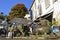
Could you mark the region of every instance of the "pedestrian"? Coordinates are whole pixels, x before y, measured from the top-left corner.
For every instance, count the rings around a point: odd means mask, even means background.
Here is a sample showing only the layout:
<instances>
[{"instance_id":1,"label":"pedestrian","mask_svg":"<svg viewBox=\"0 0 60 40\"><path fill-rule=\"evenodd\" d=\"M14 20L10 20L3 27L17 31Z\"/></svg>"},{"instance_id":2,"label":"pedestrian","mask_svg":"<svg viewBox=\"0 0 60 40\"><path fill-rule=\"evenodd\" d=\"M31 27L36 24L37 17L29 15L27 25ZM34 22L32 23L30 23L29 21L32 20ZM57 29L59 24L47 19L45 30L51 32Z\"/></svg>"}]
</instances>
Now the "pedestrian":
<instances>
[{"instance_id":1,"label":"pedestrian","mask_svg":"<svg viewBox=\"0 0 60 40\"><path fill-rule=\"evenodd\" d=\"M60 24L59 26L59 33L60 31Z\"/></svg>"},{"instance_id":2,"label":"pedestrian","mask_svg":"<svg viewBox=\"0 0 60 40\"><path fill-rule=\"evenodd\" d=\"M9 38L13 38L13 32L12 23L8 29L8 36Z\"/></svg>"},{"instance_id":3,"label":"pedestrian","mask_svg":"<svg viewBox=\"0 0 60 40\"><path fill-rule=\"evenodd\" d=\"M29 27L28 26L24 26L23 28L24 36L29 36Z\"/></svg>"},{"instance_id":4,"label":"pedestrian","mask_svg":"<svg viewBox=\"0 0 60 40\"><path fill-rule=\"evenodd\" d=\"M33 22L31 25L32 30L32 32L35 26Z\"/></svg>"},{"instance_id":5,"label":"pedestrian","mask_svg":"<svg viewBox=\"0 0 60 40\"><path fill-rule=\"evenodd\" d=\"M56 26L54 24L52 27L52 33L56 36L57 36L56 33Z\"/></svg>"},{"instance_id":6,"label":"pedestrian","mask_svg":"<svg viewBox=\"0 0 60 40\"><path fill-rule=\"evenodd\" d=\"M32 29L33 28L29 27L30 29L31 34L32 33Z\"/></svg>"},{"instance_id":7,"label":"pedestrian","mask_svg":"<svg viewBox=\"0 0 60 40\"><path fill-rule=\"evenodd\" d=\"M36 28L35 23L32 23L31 26L32 30L32 34L35 35L36 33Z\"/></svg>"}]
</instances>

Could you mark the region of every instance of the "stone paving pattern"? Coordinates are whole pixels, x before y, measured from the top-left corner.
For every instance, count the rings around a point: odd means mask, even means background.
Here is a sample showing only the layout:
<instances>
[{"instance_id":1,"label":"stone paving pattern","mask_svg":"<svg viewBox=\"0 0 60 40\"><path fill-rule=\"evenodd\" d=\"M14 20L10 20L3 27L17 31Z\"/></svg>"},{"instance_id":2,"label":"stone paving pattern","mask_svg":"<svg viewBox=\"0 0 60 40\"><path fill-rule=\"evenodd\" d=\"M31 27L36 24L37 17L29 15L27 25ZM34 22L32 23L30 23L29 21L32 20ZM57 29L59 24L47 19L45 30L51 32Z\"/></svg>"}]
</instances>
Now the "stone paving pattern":
<instances>
[{"instance_id":1,"label":"stone paving pattern","mask_svg":"<svg viewBox=\"0 0 60 40\"><path fill-rule=\"evenodd\" d=\"M21 38L12 38L14 39L10 38L4 38L0 37L0 40L60 40L60 38L27 38L29 37Z\"/></svg>"}]
</instances>

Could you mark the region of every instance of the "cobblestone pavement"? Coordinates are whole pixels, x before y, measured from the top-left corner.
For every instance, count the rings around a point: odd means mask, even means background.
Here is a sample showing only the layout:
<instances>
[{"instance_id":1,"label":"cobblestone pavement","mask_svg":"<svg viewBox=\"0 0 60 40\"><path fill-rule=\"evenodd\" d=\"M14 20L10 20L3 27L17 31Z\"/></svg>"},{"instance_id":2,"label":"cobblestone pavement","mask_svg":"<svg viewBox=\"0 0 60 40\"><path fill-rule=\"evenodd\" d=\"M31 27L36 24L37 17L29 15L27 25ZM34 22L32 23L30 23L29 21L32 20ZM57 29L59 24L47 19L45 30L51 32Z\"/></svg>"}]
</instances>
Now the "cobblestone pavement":
<instances>
[{"instance_id":1,"label":"cobblestone pavement","mask_svg":"<svg viewBox=\"0 0 60 40\"><path fill-rule=\"evenodd\" d=\"M0 40L60 40L60 38L34 38L24 37L20 38L22 37L18 38L12 38L14 39L10 38L4 38L0 37Z\"/></svg>"}]
</instances>

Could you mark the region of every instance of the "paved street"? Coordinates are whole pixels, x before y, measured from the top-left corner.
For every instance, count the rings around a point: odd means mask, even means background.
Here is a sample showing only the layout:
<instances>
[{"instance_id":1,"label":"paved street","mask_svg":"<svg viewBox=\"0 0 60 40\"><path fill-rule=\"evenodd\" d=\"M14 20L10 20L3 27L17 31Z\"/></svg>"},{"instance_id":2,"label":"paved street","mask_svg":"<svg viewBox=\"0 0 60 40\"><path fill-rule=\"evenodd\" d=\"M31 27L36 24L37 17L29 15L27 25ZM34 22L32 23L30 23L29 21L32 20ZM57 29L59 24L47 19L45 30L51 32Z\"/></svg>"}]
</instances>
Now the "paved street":
<instances>
[{"instance_id":1,"label":"paved street","mask_svg":"<svg viewBox=\"0 0 60 40\"><path fill-rule=\"evenodd\" d=\"M8 38L4 38L0 37L0 40L60 40L60 38L34 38L24 37L20 38L22 37L18 38L12 38L14 39Z\"/></svg>"}]
</instances>

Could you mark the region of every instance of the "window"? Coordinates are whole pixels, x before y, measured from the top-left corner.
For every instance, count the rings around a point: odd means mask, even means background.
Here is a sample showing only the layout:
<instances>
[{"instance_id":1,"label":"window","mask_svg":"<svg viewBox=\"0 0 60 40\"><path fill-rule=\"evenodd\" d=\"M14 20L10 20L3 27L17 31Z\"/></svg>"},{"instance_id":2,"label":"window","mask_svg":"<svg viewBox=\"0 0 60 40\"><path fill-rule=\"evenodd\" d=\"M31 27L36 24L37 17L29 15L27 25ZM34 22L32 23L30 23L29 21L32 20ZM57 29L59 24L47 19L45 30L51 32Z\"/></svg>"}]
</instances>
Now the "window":
<instances>
[{"instance_id":1,"label":"window","mask_svg":"<svg viewBox=\"0 0 60 40\"><path fill-rule=\"evenodd\" d=\"M50 5L50 4L49 0L45 0L45 5L47 9Z\"/></svg>"},{"instance_id":2,"label":"window","mask_svg":"<svg viewBox=\"0 0 60 40\"><path fill-rule=\"evenodd\" d=\"M37 16L37 11L35 11L35 19L36 19L38 15Z\"/></svg>"},{"instance_id":3,"label":"window","mask_svg":"<svg viewBox=\"0 0 60 40\"><path fill-rule=\"evenodd\" d=\"M40 15L42 14L42 10L41 5L39 9Z\"/></svg>"},{"instance_id":4,"label":"window","mask_svg":"<svg viewBox=\"0 0 60 40\"><path fill-rule=\"evenodd\" d=\"M58 0L53 0L53 3L57 1Z\"/></svg>"},{"instance_id":5,"label":"window","mask_svg":"<svg viewBox=\"0 0 60 40\"><path fill-rule=\"evenodd\" d=\"M56 21L55 17L54 19L53 17L53 21Z\"/></svg>"}]
</instances>

